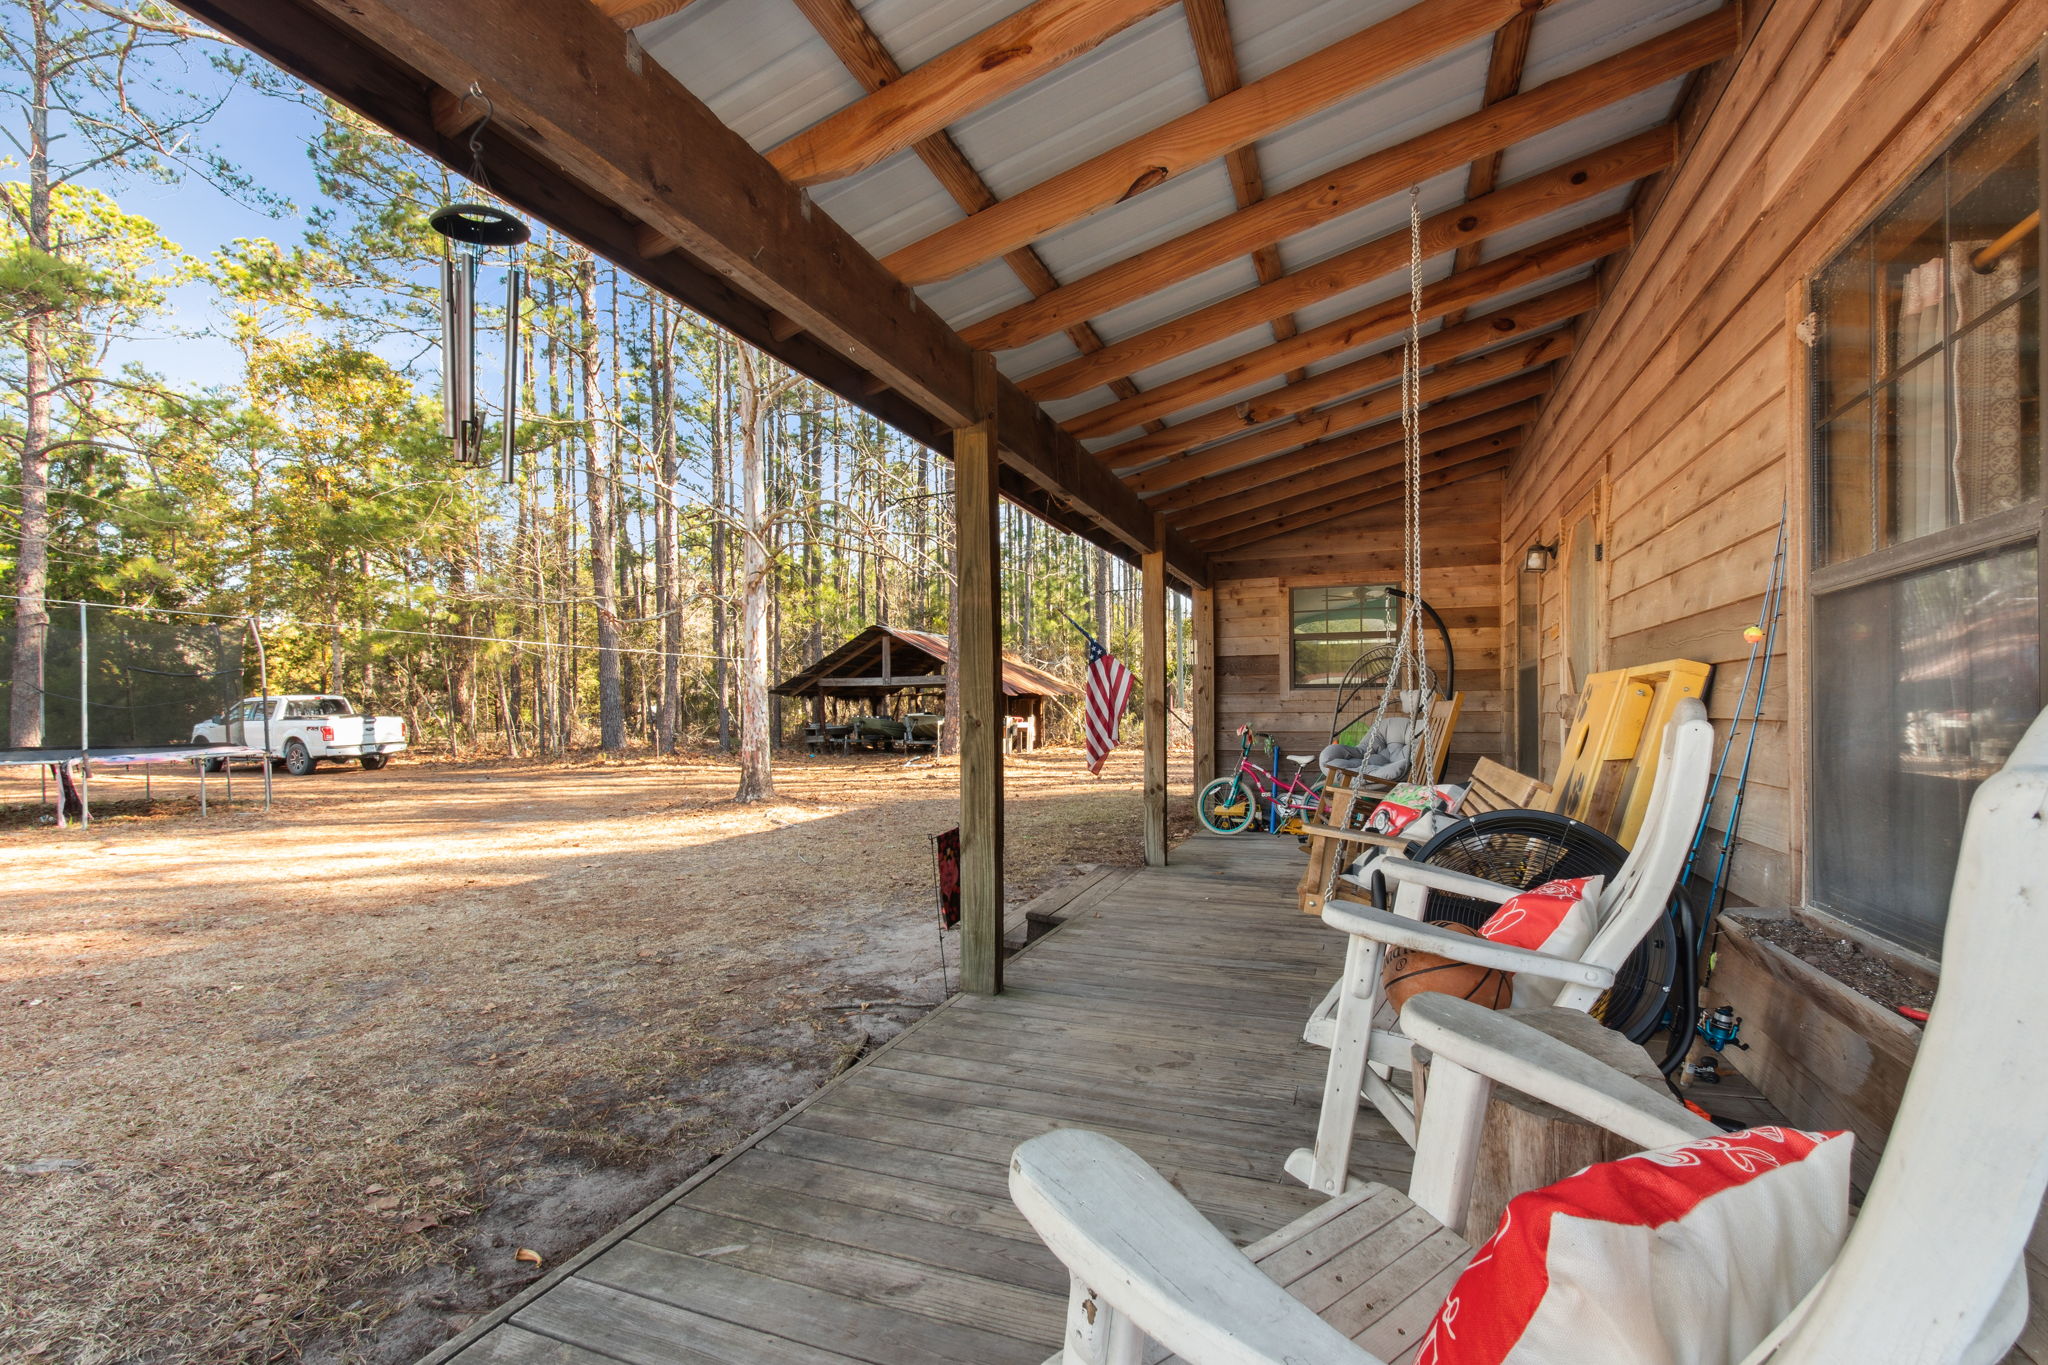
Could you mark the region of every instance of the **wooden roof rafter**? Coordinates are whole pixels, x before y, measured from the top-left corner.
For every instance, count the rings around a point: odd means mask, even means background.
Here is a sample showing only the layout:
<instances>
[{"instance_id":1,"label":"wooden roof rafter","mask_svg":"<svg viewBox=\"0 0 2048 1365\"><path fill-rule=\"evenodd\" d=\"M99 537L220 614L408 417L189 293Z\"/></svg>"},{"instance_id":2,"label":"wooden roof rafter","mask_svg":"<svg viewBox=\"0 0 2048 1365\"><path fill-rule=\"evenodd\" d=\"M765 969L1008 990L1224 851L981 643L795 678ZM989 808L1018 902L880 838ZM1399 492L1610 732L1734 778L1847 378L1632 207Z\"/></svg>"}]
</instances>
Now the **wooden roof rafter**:
<instances>
[{"instance_id":1,"label":"wooden roof rafter","mask_svg":"<svg viewBox=\"0 0 2048 1365\"><path fill-rule=\"evenodd\" d=\"M941 131L957 120L1026 85L1173 2L1169 0L1039 0L913 69L870 89L870 94L769 150L767 159L795 185L808 186L852 176ZM836 51L849 39L884 52L868 25L850 6L829 9L804 5L805 16Z\"/></svg>"},{"instance_id":2,"label":"wooden roof rafter","mask_svg":"<svg viewBox=\"0 0 2048 1365\"><path fill-rule=\"evenodd\" d=\"M1143 420L1213 402L1249 384L1292 372L1306 376L1306 366L1406 332L1411 316L1410 299L1405 292L1266 347L1231 358L1181 378L1073 418L1062 425L1075 436L1087 439L1132 429ZM1422 289L1420 319L1425 323L1529 286L1565 271L1588 265L1626 248L1633 241L1632 218L1624 212L1569 231L1487 264L1428 284ZM1285 393L1308 381L1294 378L1276 392ZM1437 336L1457 329L1447 321Z\"/></svg>"},{"instance_id":3,"label":"wooden roof rafter","mask_svg":"<svg viewBox=\"0 0 2048 1365\"><path fill-rule=\"evenodd\" d=\"M1264 487L1348 462L1357 456L1376 455L1399 447L1403 436L1398 415L1252 464L1192 480L1150 496L1148 506L1168 515L1214 502L1256 496ZM1555 366L1544 366L1483 387L1437 399L1421 410L1421 430L1428 433L1545 397L1556 386Z\"/></svg>"},{"instance_id":4,"label":"wooden roof rafter","mask_svg":"<svg viewBox=\"0 0 2048 1365\"><path fill-rule=\"evenodd\" d=\"M1035 241L1080 218L1158 187L1188 170L1211 161L1493 31L1522 9L1546 4L1549 0L1419 0L1389 17L1239 89L1056 174L978 214L889 254L882 263L908 284L919 285L944 280Z\"/></svg>"},{"instance_id":5,"label":"wooden roof rafter","mask_svg":"<svg viewBox=\"0 0 2048 1365\"><path fill-rule=\"evenodd\" d=\"M1243 85L1225 0L1183 0L1182 8L1208 98L1212 101L1228 96ZM1225 154L1224 163L1237 207L1243 209L1263 199L1266 192L1257 146L1249 143ZM1272 284L1287 274L1277 242L1253 250L1250 258L1260 284ZM1295 335L1298 326L1290 311L1268 319L1274 341L1283 342ZM1111 378L1129 378L1128 374Z\"/></svg>"},{"instance_id":6,"label":"wooden roof rafter","mask_svg":"<svg viewBox=\"0 0 2048 1365\"><path fill-rule=\"evenodd\" d=\"M1529 11L1511 21L1495 33L1482 98L1482 108L1490 107L1520 92L1536 15ZM1469 168L1465 196L1468 201L1482 197L1491 192L1496 185L1504 154L1497 150L1474 160ZM1454 259L1453 270L1468 270L1480 262L1484 244L1482 237L1460 244Z\"/></svg>"},{"instance_id":7,"label":"wooden roof rafter","mask_svg":"<svg viewBox=\"0 0 2048 1365\"><path fill-rule=\"evenodd\" d=\"M1273 314L1323 300L1404 269L1410 249L1405 227L1306 266L1274 282L1246 290L1119 340L1098 354L1074 358L1019 381L1025 393L1041 401L1073 396L1098 386L1106 375L1157 365L1242 332ZM1676 150L1673 129L1666 124L1569 160L1484 196L1424 218L1421 235L1424 256L1433 256L1483 234L1528 222L1637 180L1669 164ZM1145 391L1148 397L1170 386Z\"/></svg>"},{"instance_id":8,"label":"wooden roof rafter","mask_svg":"<svg viewBox=\"0 0 2048 1365\"><path fill-rule=\"evenodd\" d=\"M1111 469L1127 470L1243 432L1283 420L1364 391L1400 381L1403 349L1396 347L1374 353L1303 381L1257 396L1233 407L1214 410L1110 448L1100 456ZM1504 341L1530 335L1587 312L1599 302L1596 282L1582 280L1421 337L1422 365L1435 366L1493 348Z\"/></svg>"},{"instance_id":9,"label":"wooden roof rafter","mask_svg":"<svg viewBox=\"0 0 2048 1365\"><path fill-rule=\"evenodd\" d=\"M961 330L971 345L996 350L1010 349L1143 298L1265 245L1310 229L1490 152L1504 148L1716 61L1733 50L1737 27L1735 7L1730 5L1483 110L1352 161L1332 171L1105 266L1046 295L998 313Z\"/></svg>"},{"instance_id":10,"label":"wooden roof rafter","mask_svg":"<svg viewBox=\"0 0 2048 1365\"><path fill-rule=\"evenodd\" d=\"M902 68L850 0L792 0L845 67L872 93L880 94L904 77ZM965 214L973 215L997 203L998 199L949 134L941 127L911 142L911 149ZM1002 259L1033 297L1041 297L1059 287L1053 273L1030 246L1007 252ZM1085 318L1062 329L1084 356L1101 350L1104 344ZM1111 385L1119 397L1134 397L1138 391L1135 385L1124 379Z\"/></svg>"},{"instance_id":11,"label":"wooden roof rafter","mask_svg":"<svg viewBox=\"0 0 2048 1365\"><path fill-rule=\"evenodd\" d=\"M1236 511L1221 508L1202 521L1184 521L1184 530L1199 543L1263 527L1275 520L1314 511L1332 504L1332 493L1326 488L1317 488L1255 507ZM1423 463L1424 479L1474 461L1510 454L1521 446L1527 430L1526 425L1514 425L1498 431L1480 432L1460 441L1441 437L1425 444ZM1398 495L1404 480L1402 455L1398 452L1371 472L1364 472L1346 481L1346 489L1337 501L1350 501L1371 493L1392 490Z\"/></svg>"},{"instance_id":12,"label":"wooden roof rafter","mask_svg":"<svg viewBox=\"0 0 2048 1365\"><path fill-rule=\"evenodd\" d=\"M1391 386L1300 414L1236 439L1178 454L1127 476L1125 484L1142 494L1180 486L1197 478L1247 467L1272 456L1343 434L1400 413L1399 386ZM1577 341L1572 329L1560 327L1423 374L1420 395L1425 406L1452 394L1489 385L1569 357Z\"/></svg>"},{"instance_id":13,"label":"wooden roof rafter","mask_svg":"<svg viewBox=\"0 0 2048 1365\"><path fill-rule=\"evenodd\" d=\"M1199 499L1174 513L1175 524L1192 535L1201 524L1285 502L1303 494L1330 489L1365 476L1400 466L1404 441L1397 421L1375 427L1376 442L1345 458L1318 461L1294 472L1267 478L1243 493ZM1424 454L1433 454L1479 438L1532 425L1541 405L1540 394L1457 419L1424 424L1422 443Z\"/></svg>"},{"instance_id":14,"label":"wooden roof rafter","mask_svg":"<svg viewBox=\"0 0 2048 1365\"><path fill-rule=\"evenodd\" d=\"M1304 530L1378 507L1398 503L1403 497L1403 486L1398 479L1338 500L1324 502L1307 509L1272 517L1251 528L1199 542L1206 553L1219 559L1255 546L1277 542ZM1421 484L1424 496L1447 487L1506 472L1516 451L1509 449L1478 455L1469 462L1440 468L1424 474ZM1434 552L1425 544L1423 557L1427 566Z\"/></svg>"}]
</instances>

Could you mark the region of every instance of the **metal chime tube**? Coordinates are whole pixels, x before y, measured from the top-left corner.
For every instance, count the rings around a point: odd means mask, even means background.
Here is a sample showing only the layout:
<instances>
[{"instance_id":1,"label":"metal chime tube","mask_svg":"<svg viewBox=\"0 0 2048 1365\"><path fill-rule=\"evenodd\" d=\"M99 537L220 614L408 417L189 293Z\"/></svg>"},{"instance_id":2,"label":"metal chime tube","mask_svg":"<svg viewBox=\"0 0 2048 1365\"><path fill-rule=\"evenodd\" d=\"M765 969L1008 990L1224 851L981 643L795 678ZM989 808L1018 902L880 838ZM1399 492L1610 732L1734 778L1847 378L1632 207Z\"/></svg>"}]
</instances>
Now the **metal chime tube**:
<instances>
[{"instance_id":1,"label":"metal chime tube","mask_svg":"<svg viewBox=\"0 0 2048 1365\"><path fill-rule=\"evenodd\" d=\"M457 456L459 464L474 467L478 462L480 443L477 432L475 375L476 295L478 254L473 247L459 253L455 274L456 289L453 313L455 372L454 392Z\"/></svg>"},{"instance_id":2,"label":"metal chime tube","mask_svg":"<svg viewBox=\"0 0 2048 1365\"><path fill-rule=\"evenodd\" d=\"M458 375L454 321L457 305L456 268L453 251L446 251L441 264L441 314L443 393L443 436L451 441L457 440L459 433L456 398Z\"/></svg>"},{"instance_id":3,"label":"metal chime tube","mask_svg":"<svg viewBox=\"0 0 2048 1365\"><path fill-rule=\"evenodd\" d=\"M525 274L523 267L515 263L508 268L506 277L501 450L501 481L506 484L514 482L514 462L517 434L517 416L521 382L520 312Z\"/></svg>"}]
</instances>

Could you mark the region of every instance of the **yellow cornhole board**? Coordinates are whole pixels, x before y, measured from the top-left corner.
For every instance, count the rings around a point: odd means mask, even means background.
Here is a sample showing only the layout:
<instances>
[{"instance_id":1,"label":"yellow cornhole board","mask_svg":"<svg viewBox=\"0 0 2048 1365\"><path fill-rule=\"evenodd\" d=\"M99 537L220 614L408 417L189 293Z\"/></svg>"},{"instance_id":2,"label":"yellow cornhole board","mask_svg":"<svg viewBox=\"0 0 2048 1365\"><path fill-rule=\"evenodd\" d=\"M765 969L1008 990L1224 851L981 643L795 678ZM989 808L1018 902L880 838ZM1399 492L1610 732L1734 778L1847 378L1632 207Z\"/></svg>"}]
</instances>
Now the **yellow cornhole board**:
<instances>
[{"instance_id":1,"label":"yellow cornhole board","mask_svg":"<svg viewBox=\"0 0 2048 1365\"><path fill-rule=\"evenodd\" d=\"M1688 660L1674 660L1593 674L1588 679L1565 743L1548 808L1603 829L1627 847L1641 825L1656 774L1664 729L1680 699L1702 697L1712 670L1709 664Z\"/></svg>"}]
</instances>

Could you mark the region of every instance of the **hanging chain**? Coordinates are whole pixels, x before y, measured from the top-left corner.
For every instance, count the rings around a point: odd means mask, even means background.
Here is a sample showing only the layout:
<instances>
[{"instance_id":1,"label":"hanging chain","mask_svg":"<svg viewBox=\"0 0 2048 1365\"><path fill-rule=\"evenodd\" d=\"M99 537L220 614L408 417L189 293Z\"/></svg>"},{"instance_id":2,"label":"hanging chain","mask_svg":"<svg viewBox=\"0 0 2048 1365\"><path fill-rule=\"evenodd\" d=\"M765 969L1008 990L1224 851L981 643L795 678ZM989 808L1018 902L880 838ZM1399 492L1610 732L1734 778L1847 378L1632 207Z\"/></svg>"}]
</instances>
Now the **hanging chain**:
<instances>
[{"instance_id":1,"label":"hanging chain","mask_svg":"<svg viewBox=\"0 0 2048 1365\"><path fill-rule=\"evenodd\" d=\"M1422 242L1419 185L1411 188L1409 212L1409 325L1403 345L1400 401L1403 438L1402 596L1393 662L1387 673L1373 723L1363 741L1367 752L1383 724L1397 689L1416 698L1410 715L1408 777L1428 782L1435 774L1430 717L1434 687L1424 657L1422 603L1421 493L1422 449L1420 417L1421 361Z\"/></svg>"}]
</instances>

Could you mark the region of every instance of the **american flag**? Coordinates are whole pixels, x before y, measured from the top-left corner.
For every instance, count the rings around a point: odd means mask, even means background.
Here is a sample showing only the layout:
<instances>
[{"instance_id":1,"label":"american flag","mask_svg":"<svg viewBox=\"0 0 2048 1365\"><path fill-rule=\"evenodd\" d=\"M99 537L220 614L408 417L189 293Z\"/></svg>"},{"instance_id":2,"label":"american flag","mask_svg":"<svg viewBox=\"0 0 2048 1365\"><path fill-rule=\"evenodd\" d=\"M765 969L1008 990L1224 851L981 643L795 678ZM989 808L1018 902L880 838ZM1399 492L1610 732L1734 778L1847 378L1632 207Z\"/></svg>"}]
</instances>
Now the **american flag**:
<instances>
[{"instance_id":1,"label":"american flag","mask_svg":"<svg viewBox=\"0 0 2048 1365\"><path fill-rule=\"evenodd\" d=\"M1133 686L1133 677L1129 670L1095 638L1083 631L1087 644L1087 677L1085 689L1085 743L1090 773L1098 775L1110 751L1117 745L1120 722Z\"/></svg>"}]
</instances>

